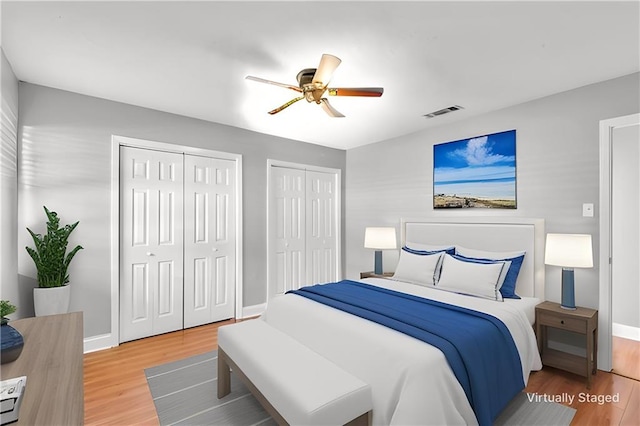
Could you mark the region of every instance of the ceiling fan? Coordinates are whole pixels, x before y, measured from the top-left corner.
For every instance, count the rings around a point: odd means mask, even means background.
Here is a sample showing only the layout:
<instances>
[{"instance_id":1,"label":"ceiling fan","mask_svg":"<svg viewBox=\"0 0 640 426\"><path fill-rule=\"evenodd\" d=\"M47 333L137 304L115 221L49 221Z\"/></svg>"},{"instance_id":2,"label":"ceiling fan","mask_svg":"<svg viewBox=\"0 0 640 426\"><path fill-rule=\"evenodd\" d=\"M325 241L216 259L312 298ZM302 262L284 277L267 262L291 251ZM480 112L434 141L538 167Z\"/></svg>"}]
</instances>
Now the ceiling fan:
<instances>
[{"instance_id":1,"label":"ceiling fan","mask_svg":"<svg viewBox=\"0 0 640 426\"><path fill-rule=\"evenodd\" d=\"M322 96L326 93L330 96L353 96L380 97L383 93L383 88L328 88L328 85L334 72L341 62L339 58L329 54L323 54L320 61L318 68L309 68L301 70L297 75L298 86L281 83L252 76L247 76L246 79L282 87L301 93L301 95L270 111L269 114L273 115L283 110L299 100L306 99L309 103L314 102L322 106L323 110L331 117L343 117L345 116L331 106L327 98Z\"/></svg>"}]
</instances>

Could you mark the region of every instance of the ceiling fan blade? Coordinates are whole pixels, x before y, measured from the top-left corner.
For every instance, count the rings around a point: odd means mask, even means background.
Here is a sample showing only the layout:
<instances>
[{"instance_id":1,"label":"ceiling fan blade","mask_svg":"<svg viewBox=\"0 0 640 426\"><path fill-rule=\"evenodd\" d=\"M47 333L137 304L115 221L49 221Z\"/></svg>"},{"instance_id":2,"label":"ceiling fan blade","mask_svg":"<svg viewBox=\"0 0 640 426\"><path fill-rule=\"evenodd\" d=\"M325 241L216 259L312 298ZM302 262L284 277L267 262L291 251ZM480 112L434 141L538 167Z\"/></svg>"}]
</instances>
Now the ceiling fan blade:
<instances>
[{"instance_id":1,"label":"ceiling fan blade","mask_svg":"<svg viewBox=\"0 0 640 426\"><path fill-rule=\"evenodd\" d=\"M258 77L250 76L246 76L246 79L258 82L263 83L269 84L281 87L290 89L298 92L302 92L302 89L296 86L291 85L277 82L260 78Z\"/></svg>"},{"instance_id":2,"label":"ceiling fan blade","mask_svg":"<svg viewBox=\"0 0 640 426\"><path fill-rule=\"evenodd\" d=\"M382 96L384 89L382 88L328 88L327 91L330 96L357 96L374 97L378 97Z\"/></svg>"},{"instance_id":3,"label":"ceiling fan blade","mask_svg":"<svg viewBox=\"0 0 640 426\"><path fill-rule=\"evenodd\" d=\"M341 61L340 59L332 55L328 54L323 54L319 65L316 71L312 80L313 83L321 83L323 87L328 84L336 68L340 65Z\"/></svg>"},{"instance_id":4,"label":"ceiling fan blade","mask_svg":"<svg viewBox=\"0 0 640 426\"><path fill-rule=\"evenodd\" d=\"M326 98L322 98L320 102L321 105L323 109L329 116L338 118L341 117L345 117L344 115L335 109L331 106Z\"/></svg>"},{"instance_id":5,"label":"ceiling fan blade","mask_svg":"<svg viewBox=\"0 0 640 426\"><path fill-rule=\"evenodd\" d=\"M305 97L301 96L293 99L284 104L279 107L267 112L271 115L273 115L281 111L298 101L304 99L304 98Z\"/></svg>"}]
</instances>

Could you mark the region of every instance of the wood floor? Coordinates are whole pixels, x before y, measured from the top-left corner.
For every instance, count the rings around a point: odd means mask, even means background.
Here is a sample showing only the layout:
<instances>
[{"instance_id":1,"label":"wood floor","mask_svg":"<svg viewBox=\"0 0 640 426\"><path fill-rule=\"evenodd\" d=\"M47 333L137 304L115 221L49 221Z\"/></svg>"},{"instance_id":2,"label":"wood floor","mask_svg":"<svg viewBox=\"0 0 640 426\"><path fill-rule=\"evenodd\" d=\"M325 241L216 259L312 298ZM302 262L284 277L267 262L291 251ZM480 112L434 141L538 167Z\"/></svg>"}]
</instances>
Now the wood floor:
<instances>
[{"instance_id":1,"label":"wood floor","mask_svg":"<svg viewBox=\"0 0 640 426\"><path fill-rule=\"evenodd\" d=\"M84 359L85 425L157 425L158 421L143 369L217 349L217 327L234 321L227 321L125 343L115 348L87 354ZM545 367L542 371L532 373L526 391L549 395L574 395L575 399L572 404L564 403L578 409L571 425L631 425L636 426L640 424L640 382L614 374L599 371L594 378L591 390L586 389L584 378L552 368ZM578 400L579 396L587 393L594 395L619 395L615 402L599 403Z\"/></svg>"},{"instance_id":2,"label":"wood floor","mask_svg":"<svg viewBox=\"0 0 640 426\"><path fill-rule=\"evenodd\" d=\"M617 374L631 378L636 380L640 380L640 342L624 338L613 336L612 338L613 360L613 372Z\"/></svg>"},{"instance_id":3,"label":"wood floor","mask_svg":"<svg viewBox=\"0 0 640 426\"><path fill-rule=\"evenodd\" d=\"M154 405L147 385L144 369L217 349L217 329L220 325L232 323L233 320L210 325L202 326L126 343L114 348L86 354L84 358L84 379L85 425L159 425Z\"/></svg>"}]
</instances>

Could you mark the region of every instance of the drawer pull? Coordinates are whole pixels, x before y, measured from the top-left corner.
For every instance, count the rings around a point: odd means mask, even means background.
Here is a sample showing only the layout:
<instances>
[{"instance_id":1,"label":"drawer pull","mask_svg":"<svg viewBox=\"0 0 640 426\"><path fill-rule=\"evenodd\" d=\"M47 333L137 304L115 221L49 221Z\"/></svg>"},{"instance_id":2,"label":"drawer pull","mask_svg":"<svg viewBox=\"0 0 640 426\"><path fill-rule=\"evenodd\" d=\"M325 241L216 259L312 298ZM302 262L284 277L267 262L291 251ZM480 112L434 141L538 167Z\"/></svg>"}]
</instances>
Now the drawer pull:
<instances>
[{"instance_id":1,"label":"drawer pull","mask_svg":"<svg viewBox=\"0 0 640 426\"><path fill-rule=\"evenodd\" d=\"M564 324L564 320L561 320L560 323L563 324Z\"/></svg>"}]
</instances>

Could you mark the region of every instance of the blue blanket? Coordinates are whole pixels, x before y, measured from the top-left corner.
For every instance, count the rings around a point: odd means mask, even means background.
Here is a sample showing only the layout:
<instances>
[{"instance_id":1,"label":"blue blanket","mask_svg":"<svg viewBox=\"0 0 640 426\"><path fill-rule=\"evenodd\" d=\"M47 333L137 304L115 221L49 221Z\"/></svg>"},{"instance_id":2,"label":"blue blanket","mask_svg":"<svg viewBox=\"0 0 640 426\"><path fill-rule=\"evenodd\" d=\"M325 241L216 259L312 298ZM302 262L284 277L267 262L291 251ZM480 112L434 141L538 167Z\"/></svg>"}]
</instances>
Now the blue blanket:
<instances>
[{"instance_id":1,"label":"blue blanket","mask_svg":"<svg viewBox=\"0 0 640 426\"><path fill-rule=\"evenodd\" d=\"M510 332L500 320L490 315L461 307L345 279L341 282L304 287L290 292L378 323L433 345L443 352L456 377L461 384L480 425L491 425L500 412L524 387L520 357Z\"/></svg>"}]
</instances>

